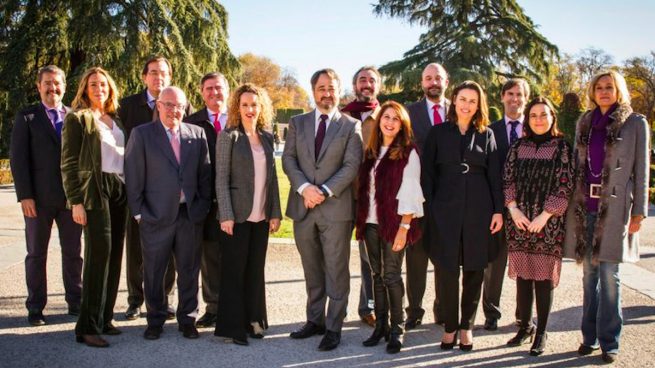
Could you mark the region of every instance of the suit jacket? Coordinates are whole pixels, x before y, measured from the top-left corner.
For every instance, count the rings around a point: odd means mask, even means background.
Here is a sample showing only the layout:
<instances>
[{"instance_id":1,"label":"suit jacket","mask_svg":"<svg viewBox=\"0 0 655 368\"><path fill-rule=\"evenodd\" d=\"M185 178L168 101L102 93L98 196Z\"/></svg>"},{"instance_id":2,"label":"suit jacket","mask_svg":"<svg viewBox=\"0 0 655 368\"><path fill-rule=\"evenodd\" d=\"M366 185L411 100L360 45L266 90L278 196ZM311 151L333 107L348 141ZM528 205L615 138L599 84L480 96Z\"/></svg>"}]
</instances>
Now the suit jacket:
<instances>
[{"instance_id":1,"label":"suit jacket","mask_svg":"<svg viewBox=\"0 0 655 368\"><path fill-rule=\"evenodd\" d=\"M420 156L424 150L424 146L430 129L432 126L428 110L426 98L424 96L422 99L407 106L407 108L411 122L412 129L414 136L414 141L419 149ZM445 99L445 106L446 116L451 103L448 99ZM447 120L444 117L444 122Z\"/></svg>"},{"instance_id":2,"label":"suit jacket","mask_svg":"<svg viewBox=\"0 0 655 368\"><path fill-rule=\"evenodd\" d=\"M376 129L376 120L378 115L380 111L380 106L378 105L372 112L368 117L361 122L361 128L363 144L363 148L366 148L371 135ZM343 111L341 112L345 115L352 116L348 112Z\"/></svg>"},{"instance_id":3,"label":"suit jacket","mask_svg":"<svg viewBox=\"0 0 655 368\"><path fill-rule=\"evenodd\" d=\"M354 218L352 184L356 176L363 156L361 130L361 123L354 118L344 115L337 111L330 122L317 159L315 159L315 114L317 110L291 117L282 159L283 168L291 183L286 215L296 221L302 220L308 213L302 197L297 191L303 183L310 183L318 186L325 185L332 191L333 195L315 208L325 217L337 221L350 221Z\"/></svg>"},{"instance_id":4,"label":"suit jacket","mask_svg":"<svg viewBox=\"0 0 655 368\"><path fill-rule=\"evenodd\" d=\"M218 149L216 153L216 191L218 198L219 211L217 221L233 220L238 223L242 223L246 221L252 211L254 194L254 162L250 142L243 129L240 127L224 129L219 135L218 142ZM281 219L280 201L274 154L273 137L271 133L258 130L259 137L265 152L267 166L266 175L266 186L265 215L267 220L274 218Z\"/></svg>"},{"instance_id":5,"label":"suit jacket","mask_svg":"<svg viewBox=\"0 0 655 368\"><path fill-rule=\"evenodd\" d=\"M184 192L189 217L192 222L201 223L208 213L211 201L211 167L204 130L196 126L184 123L180 124L180 164L176 159L168 137L161 121L157 121L134 128L127 145L125 163L126 187L129 208L133 215L141 214L141 221L162 225L169 225L175 222L178 214L180 202L180 190Z\"/></svg>"},{"instance_id":6,"label":"suit jacket","mask_svg":"<svg viewBox=\"0 0 655 368\"><path fill-rule=\"evenodd\" d=\"M500 159L500 165L502 170L504 166L510 146L507 134L505 119L503 118L491 124L489 127L493 130Z\"/></svg>"},{"instance_id":7,"label":"suit jacket","mask_svg":"<svg viewBox=\"0 0 655 368\"><path fill-rule=\"evenodd\" d=\"M102 209L102 176L101 143L100 134L91 111L86 108L66 115L62 132L61 170L64 188L69 206L77 204L83 204L85 209ZM121 121L114 115L112 118L119 128L124 132Z\"/></svg>"},{"instance_id":8,"label":"suit jacket","mask_svg":"<svg viewBox=\"0 0 655 368\"><path fill-rule=\"evenodd\" d=\"M42 103L37 103L17 113L15 118L10 145L10 165L18 201L25 199L34 199L38 206L64 206L66 199L62 183L61 168L61 142L52 124ZM64 107L68 113L70 108Z\"/></svg>"},{"instance_id":9,"label":"suit jacket","mask_svg":"<svg viewBox=\"0 0 655 368\"><path fill-rule=\"evenodd\" d=\"M199 126L204 130L208 145L208 149L211 163L211 197L212 201L209 212L206 218L203 228L203 239L208 240L217 240L220 232L220 225L216 220L218 211L216 191L215 189L216 169L216 151L217 135L212 122L209 117L207 108L206 107L184 118L184 122Z\"/></svg>"},{"instance_id":10,"label":"suit jacket","mask_svg":"<svg viewBox=\"0 0 655 368\"><path fill-rule=\"evenodd\" d=\"M120 100L118 114L125 127L127 134L126 138L130 136L132 129L138 126L155 120L154 111L149 106L147 102L147 90L143 90L142 92L128 96ZM193 112L193 108L191 104L188 104L185 112L185 116L189 116Z\"/></svg>"}]
</instances>

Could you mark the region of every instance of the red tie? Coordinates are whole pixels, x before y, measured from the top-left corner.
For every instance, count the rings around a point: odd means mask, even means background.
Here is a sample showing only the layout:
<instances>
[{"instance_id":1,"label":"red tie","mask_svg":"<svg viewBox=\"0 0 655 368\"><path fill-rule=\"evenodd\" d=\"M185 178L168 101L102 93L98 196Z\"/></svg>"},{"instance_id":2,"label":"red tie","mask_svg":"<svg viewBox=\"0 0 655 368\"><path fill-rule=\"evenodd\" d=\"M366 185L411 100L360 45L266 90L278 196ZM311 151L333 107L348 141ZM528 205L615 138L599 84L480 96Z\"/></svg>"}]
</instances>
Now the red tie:
<instances>
[{"instance_id":1,"label":"red tie","mask_svg":"<svg viewBox=\"0 0 655 368\"><path fill-rule=\"evenodd\" d=\"M437 125L442 123L443 122L439 112L440 105L436 104L432 106L433 110L433 125Z\"/></svg>"},{"instance_id":2,"label":"red tie","mask_svg":"<svg viewBox=\"0 0 655 368\"><path fill-rule=\"evenodd\" d=\"M215 130L218 136L218 133L222 130L221 125L219 119L219 113L213 114L215 117L214 122L213 122Z\"/></svg>"}]
</instances>

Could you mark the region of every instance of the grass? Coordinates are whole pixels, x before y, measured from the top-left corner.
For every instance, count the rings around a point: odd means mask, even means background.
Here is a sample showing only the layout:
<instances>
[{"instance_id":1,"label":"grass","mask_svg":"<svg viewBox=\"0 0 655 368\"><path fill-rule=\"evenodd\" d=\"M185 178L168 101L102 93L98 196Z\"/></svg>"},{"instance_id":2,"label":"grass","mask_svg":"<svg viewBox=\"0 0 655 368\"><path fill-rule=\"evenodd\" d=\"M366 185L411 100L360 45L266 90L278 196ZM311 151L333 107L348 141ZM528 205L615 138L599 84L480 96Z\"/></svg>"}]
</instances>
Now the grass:
<instances>
[{"instance_id":1,"label":"grass","mask_svg":"<svg viewBox=\"0 0 655 368\"><path fill-rule=\"evenodd\" d=\"M0 185L8 184L13 183L13 180L10 169L9 160L7 159L3 159L1 160L0 161Z\"/></svg>"},{"instance_id":2,"label":"grass","mask_svg":"<svg viewBox=\"0 0 655 368\"><path fill-rule=\"evenodd\" d=\"M282 168L282 163L280 158L276 158L276 169L279 187L280 198L280 202L283 218L280 228L277 233L271 234L271 238L293 238L293 221L289 218L284 215L287 205L288 198L290 187L290 183Z\"/></svg>"}]
</instances>

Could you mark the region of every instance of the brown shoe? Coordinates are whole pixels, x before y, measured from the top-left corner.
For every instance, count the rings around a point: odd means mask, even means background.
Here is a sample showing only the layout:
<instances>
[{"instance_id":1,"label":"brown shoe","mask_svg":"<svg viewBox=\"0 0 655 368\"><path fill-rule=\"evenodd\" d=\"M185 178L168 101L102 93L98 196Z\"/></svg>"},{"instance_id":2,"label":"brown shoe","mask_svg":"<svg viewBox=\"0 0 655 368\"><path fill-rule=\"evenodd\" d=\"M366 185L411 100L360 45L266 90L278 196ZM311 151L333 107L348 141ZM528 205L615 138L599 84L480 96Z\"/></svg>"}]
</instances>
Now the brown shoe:
<instances>
[{"instance_id":1,"label":"brown shoe","mask_svg":"<svg viewBox=\"0 0 655 368\"><path fill-rule=\"evenodd\" d=\"M77 335L75 340L79 343L85 343L87 346L92 347L104 348L109 346L108 342L98 335Z\"/></svg>"},{"instance_id":2,"label":"brown shoe","mask_svg":"<svg viewBox=\"0 0 655 368\"><path fill-rule=\"evenodd\" d=\"M376 318L374 314L368 314L361 317L361 321L368 325L372 327L375 327L376 323Z\"/></svg>"}]
</instances>

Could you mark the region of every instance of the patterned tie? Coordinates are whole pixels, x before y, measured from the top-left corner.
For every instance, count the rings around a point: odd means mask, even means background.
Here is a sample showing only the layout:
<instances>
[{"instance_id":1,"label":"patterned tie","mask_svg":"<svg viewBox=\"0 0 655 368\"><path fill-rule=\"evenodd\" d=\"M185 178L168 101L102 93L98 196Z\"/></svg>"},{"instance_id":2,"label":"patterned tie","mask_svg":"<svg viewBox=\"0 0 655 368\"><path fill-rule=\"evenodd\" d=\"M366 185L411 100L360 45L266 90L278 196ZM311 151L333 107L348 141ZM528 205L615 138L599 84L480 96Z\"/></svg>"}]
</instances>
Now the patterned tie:
<instances>
[{"instance_id":1,"label":"patterned tie","mask_svg":"<svg viewBox=\"0 0 655 368\"><path fill-rule=\"evenodd\" d=\"M215 129L216 134L218 135L222 129L221 126L221 124L219 118L220 114L218 113L212 115L214 115L214 120L213 124Z\"/></svg>"},{"instance_id":2,"label":"patterned tie","mask_svg":"<svg viewBox=\"0 0 655 368\"><path fill-rule=\"evenodd\" d=\"M510 133L510 146L514 144L518 139L519 138L517 133L516 130L517 127L519 123L518 121L510 121L511 128Z\"/></svg>"},{"instance_id":3,"label":"patterned tie","mask_svg":"<svg viewBox=\"0 0 655 368\"><path fill-rule=\"evenodd\" d=\"M317 160L325 137L326 131L326 121L328 117L327 115L323 114L321 115L320 116L320 120L318 130L316 133L315 142L315 160Z\"/></svg>"},{"instance_id":4,"label":"patterned tie","mask_svg":"<svg viewBox=\"0 0 655 368\"><path fill-rule=\"evenodd\" d=\"M170 140L171 146L175 155L177 162L180 163L180 142L179 137L177 133L174 129L169 129L169 131L171 136Z\"/></svg>"},{"instance_id":5,"label":"patterned tie","mask_svg":"<svg viewBox=\"0 0 655 368\"><path fill-rule=\"evenodd\" d=\"M433 125L437 125L442 123L443 122L440 114L439 113L440 105L438 104L436 104L432 106L433 112Z\"/></svg>"},{"instance_id":6,"label":"patterned tie","mask_svg":"<svg viewBox=\"0 0 655 368\"><path fill-rule=\"evenodd\" d=\"M54 127L56 131L58 138L62 139L61 138L61 134L63 126L63 122L60 115L59 111L56 110L58 109L47 109L48 114L51 120L54 124Z\"/></svg>"}]
</instances>

